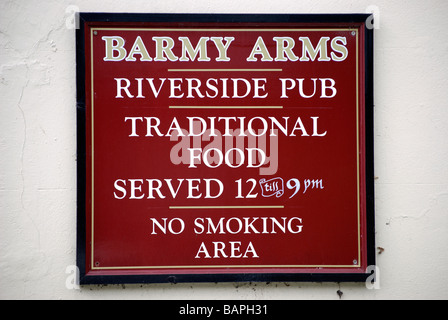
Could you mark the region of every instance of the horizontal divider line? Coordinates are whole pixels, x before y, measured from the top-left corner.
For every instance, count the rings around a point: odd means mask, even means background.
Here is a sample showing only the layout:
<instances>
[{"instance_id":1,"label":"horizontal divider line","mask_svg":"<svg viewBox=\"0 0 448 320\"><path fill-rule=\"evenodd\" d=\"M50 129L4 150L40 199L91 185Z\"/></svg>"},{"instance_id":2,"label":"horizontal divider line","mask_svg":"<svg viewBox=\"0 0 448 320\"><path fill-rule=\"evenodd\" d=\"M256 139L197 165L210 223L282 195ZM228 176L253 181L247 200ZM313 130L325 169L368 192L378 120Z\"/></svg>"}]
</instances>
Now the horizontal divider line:
<instances>
[{"instance_id":1,"label":"horizontal divider line","mask_svg":"<svg viewBox=\"0 0 448 320\"><path fill-rule=\"evenodd\" d=\"M168 69L168 72L281 72L284 70L282 69Z\"/></svg>"},{"instance_id":2,"label":"horizontal divider line","mask_svg":"<svg viewBox=\"0 0 448 320\"><path fill-rule=\"evenodd\" d=\"M283 109L283 106L169 106L170 109Z\"/></svg>"},{"instance_id":3,"label":"horizontal divider line","mask_svg":"<svg viewBox=\"0 0 448 320\"><path fill-rule=\"evenodd\" d=\"M169 209L282 209L285 207L281 205L277 206L273 205L271 206L170 206Z\"/></svg>"}]
</instances>

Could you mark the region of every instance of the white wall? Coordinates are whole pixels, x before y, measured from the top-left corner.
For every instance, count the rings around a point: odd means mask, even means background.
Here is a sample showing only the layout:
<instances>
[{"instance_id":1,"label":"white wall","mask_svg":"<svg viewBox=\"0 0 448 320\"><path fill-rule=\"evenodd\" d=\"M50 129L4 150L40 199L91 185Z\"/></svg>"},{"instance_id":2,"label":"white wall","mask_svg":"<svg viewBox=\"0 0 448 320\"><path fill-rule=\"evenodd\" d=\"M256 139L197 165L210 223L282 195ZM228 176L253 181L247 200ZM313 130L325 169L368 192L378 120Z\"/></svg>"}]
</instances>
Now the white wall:
<instances>
[{"instance_id":1,"label":"white wall","mask_svg":"<svg viewBox=\"0 0 448 320\"><path fill-rule=\"evenodd\" d=\"M0 0L0 298L5 299L183 299L339 299L336 291L341 289L344 299L448 299L448 82L448 2L443 0L422 1L418 0L397 1L377 0L357 1L237 0L215 1L154 0L150 1L86 0ZM93 286L79 290L66 288L66 267L76 264L76 172L75 47L74 30L69 29L71 4L86 12L245 13L364 13L369 7L379 13L379 29L375 30L375 117L376 243L385 250L376 256L380 274L380 290L367 290L364 284L336 283L181 284L108 286Z\"/></svg>"}]
</instances>

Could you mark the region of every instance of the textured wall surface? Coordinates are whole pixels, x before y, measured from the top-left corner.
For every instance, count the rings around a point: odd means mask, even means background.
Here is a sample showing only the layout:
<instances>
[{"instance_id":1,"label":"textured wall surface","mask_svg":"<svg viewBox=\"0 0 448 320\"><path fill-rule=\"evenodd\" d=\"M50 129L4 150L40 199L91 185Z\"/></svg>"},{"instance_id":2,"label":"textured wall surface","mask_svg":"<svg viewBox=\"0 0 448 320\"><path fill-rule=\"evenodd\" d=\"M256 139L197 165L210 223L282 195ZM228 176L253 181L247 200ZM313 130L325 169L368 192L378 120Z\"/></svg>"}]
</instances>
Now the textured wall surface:
<instances>
[{"instance_id":1,"label":"textured wall surface","mask_svg":"<svg viewBox=\"0 0 448 320\"><path fill-rule=\"evenodd\" d=\"M448 299L448 291L448 116L448 1L390 0L357 1L235 0L220 1L140 0L128 1L106 0L91 1L83 0L0 0L0 299L301 299L338 299L337 290L343 291L342 299ZM376 233L377 261L380 289L367 289L364 283L281 283L175 284L76 287L71 284L72 267L76 262L76 174L75 41L72 14L76 10L87 12L204 13L362 13L374 11L378 18L375 33L375 161L376 189Z\"/></svg>"}]
</instances>

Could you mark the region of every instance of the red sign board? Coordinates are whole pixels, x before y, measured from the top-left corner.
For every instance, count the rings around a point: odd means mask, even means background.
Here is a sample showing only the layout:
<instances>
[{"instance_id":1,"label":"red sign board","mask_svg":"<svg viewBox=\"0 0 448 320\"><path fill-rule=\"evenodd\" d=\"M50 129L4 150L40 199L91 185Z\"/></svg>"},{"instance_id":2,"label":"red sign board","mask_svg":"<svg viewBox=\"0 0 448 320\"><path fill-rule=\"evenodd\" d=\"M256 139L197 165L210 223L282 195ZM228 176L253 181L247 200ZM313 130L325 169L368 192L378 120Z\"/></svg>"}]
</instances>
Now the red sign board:
<instances>
[{"instance_id":1,"label":"red sign board","mask_svg":"<svg viewBox=\"0 0 448 320\"><path fill-rule=\"evenodd\" d=\"M125 282L286 280L365 279L367 267L372 264L373 229L372 82L372 31L365 27L366 15L339 16L227 15L127 15L81 14L81 27L78 33L78 117L79 175L78 258L83 283Z\"/></svg>"}]
</instances>

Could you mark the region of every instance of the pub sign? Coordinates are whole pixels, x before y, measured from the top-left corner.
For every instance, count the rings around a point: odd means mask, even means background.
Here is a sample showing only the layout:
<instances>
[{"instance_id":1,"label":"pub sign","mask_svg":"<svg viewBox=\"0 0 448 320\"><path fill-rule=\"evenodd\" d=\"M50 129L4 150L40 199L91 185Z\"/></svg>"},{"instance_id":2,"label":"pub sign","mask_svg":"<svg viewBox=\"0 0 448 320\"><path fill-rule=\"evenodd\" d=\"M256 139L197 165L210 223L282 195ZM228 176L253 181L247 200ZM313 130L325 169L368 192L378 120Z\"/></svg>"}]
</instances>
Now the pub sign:
<instances>
[{"instance_id":1,"label":"pub sign","mask_svg":"<svg viewBox=\"0 0 448 320\"><path fill-rule=\"evenodd\" d=\"M368 275L367 267L374 264L373 151L373 32L365 23L371 17L363 14L337 15L197 15L81 13L77 40L78 177L78 266L81 272L81 284L102 283L261 281L364 281Z\"/></svg>"}]
</instances>

